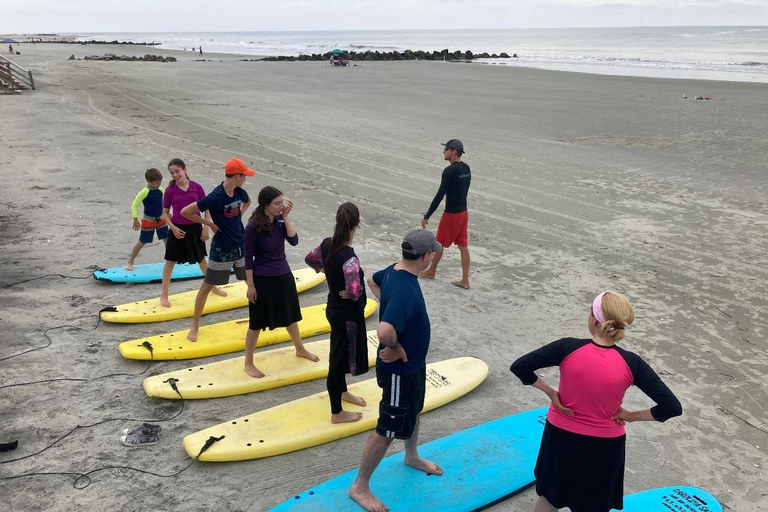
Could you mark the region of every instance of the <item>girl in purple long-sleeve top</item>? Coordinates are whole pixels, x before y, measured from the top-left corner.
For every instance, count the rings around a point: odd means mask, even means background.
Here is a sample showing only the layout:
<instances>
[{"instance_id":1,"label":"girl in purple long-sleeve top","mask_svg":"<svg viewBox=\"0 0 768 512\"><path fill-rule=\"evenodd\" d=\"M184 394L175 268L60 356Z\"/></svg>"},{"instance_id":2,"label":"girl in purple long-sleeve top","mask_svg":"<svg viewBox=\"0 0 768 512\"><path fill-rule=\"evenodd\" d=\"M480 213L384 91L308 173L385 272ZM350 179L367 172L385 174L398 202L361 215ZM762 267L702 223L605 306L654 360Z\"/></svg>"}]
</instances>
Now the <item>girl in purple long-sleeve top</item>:
<instances>
[{"instance_id":1,"label":"girl in purple long-sleeve top","mask_svg":"<svg viewBox=\"0 0 768 512\"><path fill-rule=\"evenodd\" d=\"M258 196L258 204L245 230L244 237L244 250L247 286L247 297L249 301L249 329L246 335L245 358L245 371L252 377L259 378L265 375L253 365L253 354L261 330L285 327L291 337L298 357L302 357L315 361L320 360L317 356L307 351L303 344L297 322L302 319L295 281L285 256L285 241L294 246L298 244L298 235L289 217L293 207L292 201L284 199L282 193L274 187L268 186L262 189Z\"/></svg>"},{"instance_id":2,"label":"girl in purple long-sleeve top","mask_svg":"<svg viewBox=\"0 0 768 512\"><path fill-rule=\"evenodd\" d=\"M344 203L338 208L333 238L327 238L305 257L305 262L317 271L325 273L329 288L326 315L331 327L331 343L327 384L331 405L331 423L338 423L358 421L363 415L358 412L343 411L342 400L361 406L367 405L364 399L348 392L345 379L345 374L359 375L368 372L368 352L364 310L367 301L364 283L364 275L357 257L352 246L355 233L360 223L359 209L352 203Z\"/></svg>"}]
</instances>

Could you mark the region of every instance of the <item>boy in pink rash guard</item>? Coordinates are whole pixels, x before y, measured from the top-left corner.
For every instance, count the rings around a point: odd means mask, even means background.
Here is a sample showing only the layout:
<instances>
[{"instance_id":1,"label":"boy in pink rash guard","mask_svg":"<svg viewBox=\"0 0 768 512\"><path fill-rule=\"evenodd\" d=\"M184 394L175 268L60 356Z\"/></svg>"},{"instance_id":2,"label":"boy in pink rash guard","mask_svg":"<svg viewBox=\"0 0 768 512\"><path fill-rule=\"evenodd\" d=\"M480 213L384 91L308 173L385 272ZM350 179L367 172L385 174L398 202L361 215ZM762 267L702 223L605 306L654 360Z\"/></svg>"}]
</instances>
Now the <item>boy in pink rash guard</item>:
<instances>
[{"instance_id":1,"label":"boy in pink rash guard","mask_svg":"<svg viewBox=\"0 0 768 512\"><path fill-rule=\"evenodd\" d=\"M513 363L511 370L525 385L532 385L546 393L551 401L535 471L538 499L533 512L552 512L568 506L572 512L603 512L623 508L623 480L625 460L626 421L665 421L682 413L680 402L646 362L639 356L615 345L623 338L624 329L634 321L632 306L624 296L607 290L593 300L588 320L591 339L563 338L523 356ZM631 412L621 408L625 393L632 384L636 386L657 404L649 409ZM534 373L537 369L559 365L560 374L559 389L555 390Z\"/></svg>"}]
</instances>

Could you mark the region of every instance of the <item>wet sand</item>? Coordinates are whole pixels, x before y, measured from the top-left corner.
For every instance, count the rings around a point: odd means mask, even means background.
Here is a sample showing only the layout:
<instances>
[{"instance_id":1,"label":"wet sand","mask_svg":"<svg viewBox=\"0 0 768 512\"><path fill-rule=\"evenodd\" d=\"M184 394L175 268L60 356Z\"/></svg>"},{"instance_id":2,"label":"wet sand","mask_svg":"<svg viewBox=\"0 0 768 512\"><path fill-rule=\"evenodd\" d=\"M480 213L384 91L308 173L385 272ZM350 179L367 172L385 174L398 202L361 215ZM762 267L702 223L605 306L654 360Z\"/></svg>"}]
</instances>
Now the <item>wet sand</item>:
<instances>
[{"instance_id":1,"label":"wet sand","mask_svg":"<svg viewBox=\"0 0 768 512\"><path fill-rule=\"evenodd\" d=\"M0 443L19 439L19 449L0 455L0 462L36 453L75 427L113 418L162 419L177 414L180 403L146 398L141 386L142 377L191 366L189 361L147 364L123 359L116 350L120 341L189 327L187 320L158 324L96 325L100 307L159 295L159 285L109 285L87 277L94 268L124 265L137 234L131 229L130 206L148 166L163 169L174 156L186 161L191 176L209 191L221 181L223 162L237 155L259 171L245 186L253 198L264 184L276 185L292 200L300 244L286 251L293 268L301 267L306 253L331 232L337 204L351 199L365 218L354 246L368 275L396 260L402 234L417 226L437 188L443 166L440 142L461 138L474 176L470 196L471 290L450 286L460 273L458 250L448 248L435 280L422 282L432 322L431 362L470 354L489 363L489 378L471 394L422 417L421 441L425 442L498 417L547 404L544 395L518 383L508 365L521 354L562 336L585 336L587 307L596 292L610 288L625 293L635 305L636 320L622 345L646 358L683 402L684 416L662 424L633 424L628 427L626 493L675 484L697 485L715 494L727 510L768 511L764 485L768 448L767 352L763 320L768 312L768 207L765 200L768 100L761 84L617 77L493 66L416 62L367 63L336 69L321 63L241 63L238 56L204 55L147 48L24 44L16 62L34 71L38 90L0 98L0 288L0 386L60 378L90 379L112 373L128 374L87 381L64 381L0 388ZM195 463L178 476L166 478L117 469L95 473L87 489L73 489L73 476L51 475L0 481L0 494L12 510L265 510L320 482L358 466L367 433L310 449L262 460L222 464ZM119 430L138 421L113 421L79 430L39 455L0 466L0 477L36 472L86 472L105 466L128 466L168 476L190 463L181 442L188 433L326 389L321 380L251 395L186 403L180 416L162 423L161 444L132 450L119 444ZM70 54L80 57L107 53L175 55L177 63L66 61ZM530 511L536 494L529 489L490 510ZM144 247L136 263L161 261L164 248L157 244ZM319 287L300 296L302 307L324 302L327 289ZM203 325L248 315L241 310L203 317ZM625 401L630 409L652 405L636 388ZM172 292L196 289L199 281L172 283ZM15 284L50 273L85 279L51 277ZM555 383L556 370L541 373Z\"/></svg>"}]
</instances>

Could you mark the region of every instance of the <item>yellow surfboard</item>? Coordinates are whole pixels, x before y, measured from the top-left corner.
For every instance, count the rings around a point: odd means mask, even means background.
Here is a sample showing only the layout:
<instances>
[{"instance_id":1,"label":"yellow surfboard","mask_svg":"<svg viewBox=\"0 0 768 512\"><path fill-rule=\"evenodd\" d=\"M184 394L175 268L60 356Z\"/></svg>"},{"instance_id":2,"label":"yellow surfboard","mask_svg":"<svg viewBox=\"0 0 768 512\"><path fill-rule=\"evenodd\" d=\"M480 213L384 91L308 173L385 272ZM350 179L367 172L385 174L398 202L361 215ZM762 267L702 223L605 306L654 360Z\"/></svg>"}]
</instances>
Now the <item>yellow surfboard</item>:
<instances>
[{"instance_id":1,"label":"yellow surfboard","mask_svg":"<svg viewBox=\"0 0 768 512\"><path fill-rule=\"evenodd\" d=\"M296 356L293 346L254 353L254 365L266 375L261 378L253 378L244 372L244 356L149 377L143 381L144 391L151 397L171 399L196 399L224 397L261 391L326 377L328 373L330 345L330 339L306 343L307 350L319 356L320 360L316 362ZM375 329L367 333L369 367L375 366L377 352L379 341ZM171 378L178 392L170 385Z\"/></svg>"},{"instance_id":2,"label":"yellow surfboard","mask_svg":"<svg viewBox=\"0 0 768 512\"><path fill-rule=\"evenodd\" d=\"M164 360L189 359L229 353L243 350L249 322L248 318L206 325L199 329L196 342L189 342L186 337L189 331L184 330L126 341L119 345L119 350L122 356L129 359L148 360ZM302 338L329 332L330 326L325 315L326 304L301 308L302 319L298 324ZM271 331L267 330L261 332L258 340L257 347L291 340L285 328L279 328ZM377 303L369 298L365 308L365 317L370 316L377 308Z\"/></svg>"},{"instance_id":3,"label":"yellow surfboard","mask_svg":"<svg viewBox=\"0 0 768 512\"><path fill-rule=\"evenodd\" d=\"M103 321L114 323L140 323L159 322L185 318L191 318L194 314L194 304L198 289L186 292L170 295L169 299L171 306L167 308L160 305L159 297L105 308L100 311L100 316ZM227 292L227 296L223 297L212 293L208 296L202 315L248 306L248 301L246 297L247 285L245 281L239 281L218 287ZM319 284L325 280L325 274L317 273L312 268L305 268L293 272L298 292L302 292Z\"/></svg>"},{"instance_id":4,"label":"yellow surfboard","mask_svg":"<svg viewBox=\"0 0 768 512\"><path fill-rule=\"evenodd\" d=\"M330 421L330 404L327 392L323 392L217 425L187 436L182 441L189 456L204 461L219 462L254 459L278 455L322 444L373 429L377 423L379 407L382 392L374 378L349 386L349 391L366 399L367 407L360 407L345 402L345 410L363 412L363 417L360 421L333 425ZM477 358L461 357L427 365L427 381L424 411L432 410L464 395L479 385L487 376L488 366ZM203 447L212 439L218 439L202 452Z\"/></svg>"}]
</instances>

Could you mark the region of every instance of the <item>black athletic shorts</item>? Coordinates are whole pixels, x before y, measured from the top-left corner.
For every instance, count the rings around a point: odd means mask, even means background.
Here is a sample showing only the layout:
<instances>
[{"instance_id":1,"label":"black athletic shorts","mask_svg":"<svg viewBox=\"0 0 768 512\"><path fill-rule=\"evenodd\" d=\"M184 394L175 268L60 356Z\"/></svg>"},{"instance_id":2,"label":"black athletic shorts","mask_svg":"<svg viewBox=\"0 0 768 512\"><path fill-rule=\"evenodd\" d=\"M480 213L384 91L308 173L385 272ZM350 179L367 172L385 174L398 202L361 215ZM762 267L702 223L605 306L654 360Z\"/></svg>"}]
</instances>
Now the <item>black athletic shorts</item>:
<instances>
[{"instance_id":1,"label":"black athletic shorts","mask_svg":"<svg viewBox=\"0 0 768 512\"><path fill-rule=\"evenodd\" d=\"M378 385L382 388L382 399L379 405L379 417L376 432L383 437L402 439L409 439L413 434L419 414L423 408L426 385L426 366L414 373L405 375L394 374L377 367L376 372Z\"/></svg>"}]
</instances>

